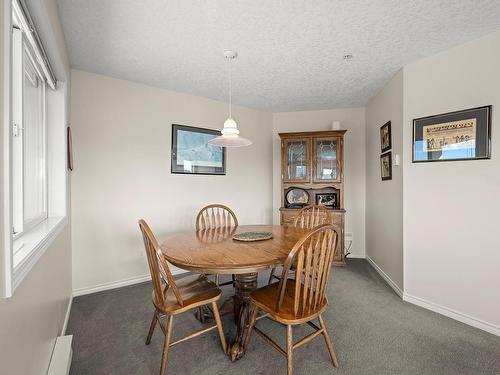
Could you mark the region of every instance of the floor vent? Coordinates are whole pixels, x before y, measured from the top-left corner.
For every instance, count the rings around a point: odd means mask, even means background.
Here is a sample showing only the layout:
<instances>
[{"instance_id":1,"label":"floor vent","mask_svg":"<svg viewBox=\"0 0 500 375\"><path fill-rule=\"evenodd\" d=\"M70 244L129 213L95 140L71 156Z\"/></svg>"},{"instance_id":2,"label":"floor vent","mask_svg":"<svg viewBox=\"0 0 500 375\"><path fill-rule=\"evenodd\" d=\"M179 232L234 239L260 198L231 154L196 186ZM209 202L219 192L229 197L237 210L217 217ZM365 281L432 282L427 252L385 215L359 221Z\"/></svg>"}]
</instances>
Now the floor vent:
<instances>
[{"instance_id":1,"label":"floor vent","mask_svg":"<svg viewBox=\"0 0 500 375\"><path fill-rule=\"evenodd\" d=\"M72 340L73 335L69 335L65 336L61 336L57 337L47 374L48 375L68 375L70 370L72 354L72 350L71 346Z\"/></svg>"}]
</instances>

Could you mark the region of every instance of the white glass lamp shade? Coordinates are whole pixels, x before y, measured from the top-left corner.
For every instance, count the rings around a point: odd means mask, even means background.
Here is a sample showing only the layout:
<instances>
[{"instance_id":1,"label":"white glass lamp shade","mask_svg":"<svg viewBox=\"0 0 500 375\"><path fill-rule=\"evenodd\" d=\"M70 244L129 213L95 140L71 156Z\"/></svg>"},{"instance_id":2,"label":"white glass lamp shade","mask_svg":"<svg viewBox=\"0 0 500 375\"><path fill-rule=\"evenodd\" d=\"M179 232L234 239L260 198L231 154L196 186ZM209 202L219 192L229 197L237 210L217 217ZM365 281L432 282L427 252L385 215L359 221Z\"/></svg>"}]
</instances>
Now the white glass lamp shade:
<instances>
[{"instance_id":1,"label":"white glass lamp shade","mask_svg":"<svg viewBox=\"0 0 500 375\"><path fill-rule=\"evenodd\" d=\"M220 132L224 135L237 135L239 134L239 130L238 130L236 121L230 117L224 122L223 130Z\"/></svg>"},{"instance_id":2,"label":"white glass lamp shade","mask_svg":"<svg viewBox=\"0 0 500 375\"><path fill-rule=\"evenodd\" d=\"M230 116L224 123L224 127L222 131L221 130L222 135L208 141L208 144L215 146L226 147L239 147L248 146L253 143L249 140L239 136L239 131L237 127L237 123Z\"/></svg>"}]
</instances>

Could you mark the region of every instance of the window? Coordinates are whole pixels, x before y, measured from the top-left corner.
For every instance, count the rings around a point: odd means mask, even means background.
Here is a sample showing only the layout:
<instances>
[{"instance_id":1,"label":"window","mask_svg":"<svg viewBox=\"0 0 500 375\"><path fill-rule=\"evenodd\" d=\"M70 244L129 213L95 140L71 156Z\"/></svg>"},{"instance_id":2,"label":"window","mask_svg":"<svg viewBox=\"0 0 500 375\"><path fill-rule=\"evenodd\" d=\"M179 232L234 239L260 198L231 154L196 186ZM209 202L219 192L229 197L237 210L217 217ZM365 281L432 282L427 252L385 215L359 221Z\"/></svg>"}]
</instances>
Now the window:
<instances>
[{"instance_id":1,"label":"window","mask_svg":"<svg viewBox=\"0 0 500 375\"><path fill-rule=\"evenodd\" d=\"M16 239L35 227L47 218L47 178L46 155L46 121L45 98L46 84L21 30L14 27L12 48L13 52L12 97L13 115L12 148L12 161L13 227L13 234Z\"/></svg>"},{"instance_id":2,"label":"window","mask_svg":"<svg viewBox=\"0 0 500 375\"><path fill-rule=\"evenodd\" d=\"M0 280L0 297L9 297L66 225L66 208L67 204L66 183L66 161L67 87L64 82L56 82L47 56L24 1L20 0L13 0L5 5L11 15L11 23L5 23L3 32L11 37L4 51L4 63L10 68L4 70L3 83L11 91L4 97L6 112L3 142L5 153L3 175L5 189L4 220L4 232L5 246L0 247L1 264L4 269L0 270L0 274L4 280ZM31 5L37 7L39 2L32 2ZM52 46L56 44L51 35Z\"/></svg>"}]
</instances>

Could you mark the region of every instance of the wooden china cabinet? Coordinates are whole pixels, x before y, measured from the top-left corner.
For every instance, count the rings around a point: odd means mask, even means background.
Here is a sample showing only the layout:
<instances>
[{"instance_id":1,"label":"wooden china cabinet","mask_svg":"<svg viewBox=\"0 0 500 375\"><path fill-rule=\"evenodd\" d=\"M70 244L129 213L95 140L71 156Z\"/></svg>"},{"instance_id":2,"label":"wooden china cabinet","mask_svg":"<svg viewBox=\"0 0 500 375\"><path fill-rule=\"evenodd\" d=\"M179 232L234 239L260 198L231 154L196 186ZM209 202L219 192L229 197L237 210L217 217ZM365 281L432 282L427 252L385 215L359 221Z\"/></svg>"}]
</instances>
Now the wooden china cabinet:
<instances>
[{"instance_id":1,"label":"wooden china cabinet","mask_svg":"<svg viewBox=\"0 0 500 375\"><path fill-rule=\"evenodd\" d=\"M344 265L344 227L345 217L343 179L343 150L345 129L328 131L279 133L281 140L281 197L280 220L281 225L293 225L296 214L302 207L312 204L320 204L329 209L333 224L337 225L341 230L340 236L334 258L334 265Z\"/></svg>"}]
</instances>

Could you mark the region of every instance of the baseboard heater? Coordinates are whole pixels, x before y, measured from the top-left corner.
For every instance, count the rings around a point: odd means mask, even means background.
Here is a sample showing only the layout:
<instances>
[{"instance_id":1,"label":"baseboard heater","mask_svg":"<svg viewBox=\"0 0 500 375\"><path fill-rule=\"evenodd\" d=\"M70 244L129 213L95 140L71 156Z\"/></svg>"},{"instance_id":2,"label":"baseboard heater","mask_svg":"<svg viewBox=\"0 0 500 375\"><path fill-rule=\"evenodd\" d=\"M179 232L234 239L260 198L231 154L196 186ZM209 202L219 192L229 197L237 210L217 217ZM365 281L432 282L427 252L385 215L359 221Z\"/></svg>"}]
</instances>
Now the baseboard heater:
<instances>
[{"instance_id":1,"label":"baseboard heater","mask_svg":"<svg viewBox=\"0 0 500 375\"><path fill-rule=\"evenodd\" d=\"M72 355L72 350L71 345L73 336L71 335L57 337L56 341L50 362L48 371L46 375L68 375L70 371Z\"/></svg>"}]
</instances>

